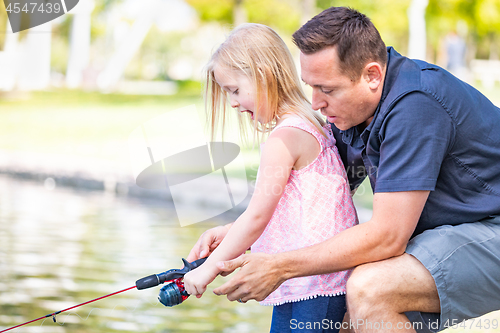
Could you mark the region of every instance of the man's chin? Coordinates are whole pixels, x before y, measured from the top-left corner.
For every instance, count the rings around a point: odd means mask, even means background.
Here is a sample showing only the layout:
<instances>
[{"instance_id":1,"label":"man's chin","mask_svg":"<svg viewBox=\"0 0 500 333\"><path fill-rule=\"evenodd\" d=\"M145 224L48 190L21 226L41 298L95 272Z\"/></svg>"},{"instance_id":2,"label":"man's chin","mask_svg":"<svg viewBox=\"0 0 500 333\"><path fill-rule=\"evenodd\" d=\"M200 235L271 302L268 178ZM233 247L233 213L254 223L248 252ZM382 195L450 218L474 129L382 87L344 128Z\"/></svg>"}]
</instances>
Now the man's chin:
<instances>
[{"instance_id":1,"label":"man's chin","mask_svg":"<svg viewBox=\"0 0 500 333\"><path fill-rule=\"evenodd\" d=\"M352 127L349 127L344 124L337 122L333 122L329 121L329 122L334 124L336 128L342 131L345 131L351 128Z\"/></svg>"}]
</instances>

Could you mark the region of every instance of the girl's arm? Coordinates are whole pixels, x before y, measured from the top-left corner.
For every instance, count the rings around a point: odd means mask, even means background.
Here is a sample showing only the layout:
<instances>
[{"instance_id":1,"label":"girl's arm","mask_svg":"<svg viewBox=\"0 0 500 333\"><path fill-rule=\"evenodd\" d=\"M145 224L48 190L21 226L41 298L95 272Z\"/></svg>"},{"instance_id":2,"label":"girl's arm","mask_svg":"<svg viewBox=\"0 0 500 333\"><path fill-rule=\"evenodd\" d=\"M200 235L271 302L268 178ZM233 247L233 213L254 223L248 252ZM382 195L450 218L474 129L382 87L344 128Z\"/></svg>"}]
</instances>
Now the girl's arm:
<instances>
[{"instance_id":1,"label":"girl's arm","mask_svg":"<svg viewBox=\"0 0 500 333\"><path fill-rule=\"evenodd\" d=\"M300 155L297 143L296 129L290 128L283 128L272 133L267 140L262 151L258 179L250 202L246 210L234 223L221 243L202 266L185 275L184 279L186 290L189 294L201 295L206 290L206 286L218 275L219 270L216 266L217 262L235 258L243 253L259 238L273 214L289 178L291 170Z\"/></svg>"}]
</instances>

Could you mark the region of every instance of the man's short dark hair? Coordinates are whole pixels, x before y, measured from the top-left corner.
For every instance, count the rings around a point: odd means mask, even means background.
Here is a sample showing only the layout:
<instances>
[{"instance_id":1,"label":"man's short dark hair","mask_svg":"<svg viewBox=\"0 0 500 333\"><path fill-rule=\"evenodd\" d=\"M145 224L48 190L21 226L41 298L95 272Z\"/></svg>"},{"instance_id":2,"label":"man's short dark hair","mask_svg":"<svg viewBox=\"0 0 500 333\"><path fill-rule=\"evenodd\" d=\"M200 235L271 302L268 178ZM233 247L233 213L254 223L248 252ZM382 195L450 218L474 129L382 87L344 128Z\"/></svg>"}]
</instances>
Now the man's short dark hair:
<instances>
[{"instance_id":1,"label":"man's short dark hair","mask_svg":"<svg viewBox=\"0 0 500 333\"><path fill-rule=\"evenodd\" d=\"M346 7L332 7L325 10L311 19L293 34L293 41L303 54L311 54L317 52L326 48L335 46L340 62L340 68L343 73L347 75L353 80L357 81L360 77L364 66L371 61L375 61L385 66L387 62L387 54L386 47L378 31L367 16L353 9Z\"/></svg>"}]
</instances>

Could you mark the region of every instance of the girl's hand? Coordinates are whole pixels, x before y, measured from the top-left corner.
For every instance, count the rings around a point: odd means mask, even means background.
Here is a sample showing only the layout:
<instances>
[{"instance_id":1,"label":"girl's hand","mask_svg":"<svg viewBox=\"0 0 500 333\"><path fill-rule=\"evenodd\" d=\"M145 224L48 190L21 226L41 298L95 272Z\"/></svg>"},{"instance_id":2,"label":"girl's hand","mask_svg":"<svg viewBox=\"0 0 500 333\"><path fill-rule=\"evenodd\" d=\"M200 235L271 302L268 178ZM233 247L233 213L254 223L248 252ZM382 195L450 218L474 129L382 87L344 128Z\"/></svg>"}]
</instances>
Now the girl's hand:
<instances>
[{"instance_id":1,"label":"girl's hand","mask_svg":"<svg viewBox=\"0 0 500 333\"><path fill-rule=\"evenodd\" d=\"M187 293L191 295L196 295L199 299L206 290L207 285L213 281L220 271L214 266L210 265L211 266L205 264L192 271L188 272L184 277L184 286Z\"/></svg>"},{"instance_id":2,"label":"girl's hand","mask_svg":"<svg viewBox=\"0 0 500 333\"><path fill-rule=\"evenodd\" d=\"M224 226L220 226L210 229L206 231L202 234L197 242L193 247L190 252L187 258L187 261L190 262L209 256L217 247L223 240L232 224L232 223Z\"/></svg>"}]
</instances>

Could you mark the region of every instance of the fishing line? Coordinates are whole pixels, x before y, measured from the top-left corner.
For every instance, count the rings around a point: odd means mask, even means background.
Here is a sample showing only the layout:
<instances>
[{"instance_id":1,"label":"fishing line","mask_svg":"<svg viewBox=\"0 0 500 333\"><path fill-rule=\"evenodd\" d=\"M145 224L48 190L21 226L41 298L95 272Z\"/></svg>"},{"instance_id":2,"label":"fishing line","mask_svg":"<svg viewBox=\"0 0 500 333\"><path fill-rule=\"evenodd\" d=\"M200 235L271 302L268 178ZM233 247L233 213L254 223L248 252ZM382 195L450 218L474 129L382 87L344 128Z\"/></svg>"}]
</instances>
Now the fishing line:
<instances>
[{"instance_id":1,"label":"fishing line","mask_svg":"<svg viewBox=\"0 0 500 333\"><path fill-rule=\"evenodd\" d=\"M87 321L90 316L94 310L102 310L101 308L95 307L94 309L93 307L85 318L80 315L76 312L72 312L64 314L67 316L62 320L61 321L60 316L58 316L57 323L61 326L65 325L66 321L67 321L67 317L74 315L78 317L81 321ZM148 300L144 302L138 302L136 303L138 304L133 307L128 306L119 304L115 305L111 311L110 316L111 316L116 309L116 308L120 307L124 307L125 308L132 313L136 311L138 307L142 304L147 304L151 306L158 306L159 302L152 302ZM47 318L41 322L40 326L43 326L43 324Z\"/></svg>"},{"instance_id":2,"label":"fishing line","mask_svg":"<svg viewBox=\"0 0 500 333\"><path fill-rule=\"evenodd\" d=\"M59 314L73 309L93 302L124 292L132 289L136 288L135 284L134 286L103 296L99 297L89 301L84 302L74 306L46 315L18 325L0 331L0 333L5 332L34 322L52 317L53 321L57 323L56 316Z\"/></svg>"},{"instance_id":3,"label":"fishing line","mask_svg":"<svg viewBox=\"0 0 500 333\"><path fill-rule=\"evenodd\" d=\"M189 296L185 291L182 279L186 273L198 267L205 262L206 258L202 258L190 263L183 259L184 267L181 269L172 269L159 274L154 274L137 280L135 285L110 294L99 297L44 316L29 321L0 331L0 333L6 332L14 329L43 319L44 321L48 318L52 318L53 322L57 323L56 317L57 315L87 304L136 288L139 290L150 288L166 282L171 282L164 286L160 291L159 301L166 306L172 306L180 304Z\"/></svg>"}]
</instances>

